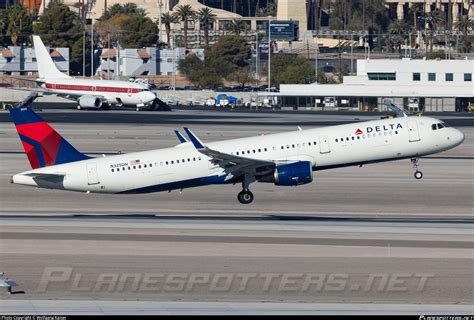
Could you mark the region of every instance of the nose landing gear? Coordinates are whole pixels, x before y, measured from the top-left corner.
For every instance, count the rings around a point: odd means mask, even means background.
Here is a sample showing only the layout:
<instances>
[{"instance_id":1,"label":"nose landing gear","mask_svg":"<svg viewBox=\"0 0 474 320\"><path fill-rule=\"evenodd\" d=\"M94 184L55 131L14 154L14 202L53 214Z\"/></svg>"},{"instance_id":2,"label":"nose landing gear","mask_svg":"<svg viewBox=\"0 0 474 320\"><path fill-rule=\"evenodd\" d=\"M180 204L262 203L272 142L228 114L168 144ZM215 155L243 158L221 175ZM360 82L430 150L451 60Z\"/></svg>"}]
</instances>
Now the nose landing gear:
<instances>
[{"instance_id":1,"label":"nose landing gear","mask_svg":"<svg viewBox=\"0 0 474 320\"><path fill-rule=\"evenodd\" d=\"M414 177L419 180L423 178L423 173L419 170L418 169L419 166L418 161L419 161L417 157L413 157L412 159L411 157L411 161L413 165L413 168L416 169L415 174L414 172Z\"/></svg>"}]
</instances>

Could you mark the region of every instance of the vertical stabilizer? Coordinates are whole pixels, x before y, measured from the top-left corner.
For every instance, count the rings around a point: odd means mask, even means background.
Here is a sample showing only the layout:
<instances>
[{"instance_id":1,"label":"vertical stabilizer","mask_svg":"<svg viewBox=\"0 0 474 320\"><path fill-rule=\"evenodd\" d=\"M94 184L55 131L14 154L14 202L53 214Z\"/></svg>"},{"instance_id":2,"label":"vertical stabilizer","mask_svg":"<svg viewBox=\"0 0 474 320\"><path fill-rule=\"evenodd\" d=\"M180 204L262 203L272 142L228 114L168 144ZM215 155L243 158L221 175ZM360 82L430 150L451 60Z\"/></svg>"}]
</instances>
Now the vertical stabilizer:
<instances>
[{"instance_id":1,"label":"vertical stabilizer","mask_svg":"<svg viewBox=\"0 0 474 320\"><path fill-rule=\"evenodd\" d=\"M52 60L48 51L44 45L40 37L36 35L33 35L33 40L38 69L39 78L44 79L67 78L71 78L70 76L63 73L59 71L59 70Z\"/></svg>"}]
</instances>

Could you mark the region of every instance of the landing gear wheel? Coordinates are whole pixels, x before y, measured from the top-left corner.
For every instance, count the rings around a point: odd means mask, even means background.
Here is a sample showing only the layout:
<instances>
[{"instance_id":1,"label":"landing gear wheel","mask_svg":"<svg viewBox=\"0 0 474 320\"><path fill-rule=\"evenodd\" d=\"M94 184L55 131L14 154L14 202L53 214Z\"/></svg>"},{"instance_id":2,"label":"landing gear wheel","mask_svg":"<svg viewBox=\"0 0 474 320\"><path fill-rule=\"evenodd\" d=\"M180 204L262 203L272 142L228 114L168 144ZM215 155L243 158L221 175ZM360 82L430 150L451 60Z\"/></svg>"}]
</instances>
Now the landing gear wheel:
<instances>
[{"instance_id":1,"label":"landing gear wheel","mask_svg":"<svg viewBox=\"0 0 474 320\"><path fill-rule=\"evenodd\" d=\"M81 110L81 106L79 104L77 107L77 110Z\"/></svg>"},{"instance_id":2,"label":"landing gear wheel","mask_svg":"<svg viewBox=\"0 0 474 320\"><path fill-rule=\"evenodd\" d=\"M423 175L424 174L420 171L415 171L414 176L416 179L422 179Z\"/></svg>"},{"instance_id":3,"label":"landing gear wheel","mask_svg":"<svg viewBox=\"0 0 474 320\"><path fill-rule=\"evenodd\" d=\"M254 198L253 193L247 190L246 190L239 192L238 197L239 202L243 204L248 204L252 202Z\"/></svg>"}]
</instances>

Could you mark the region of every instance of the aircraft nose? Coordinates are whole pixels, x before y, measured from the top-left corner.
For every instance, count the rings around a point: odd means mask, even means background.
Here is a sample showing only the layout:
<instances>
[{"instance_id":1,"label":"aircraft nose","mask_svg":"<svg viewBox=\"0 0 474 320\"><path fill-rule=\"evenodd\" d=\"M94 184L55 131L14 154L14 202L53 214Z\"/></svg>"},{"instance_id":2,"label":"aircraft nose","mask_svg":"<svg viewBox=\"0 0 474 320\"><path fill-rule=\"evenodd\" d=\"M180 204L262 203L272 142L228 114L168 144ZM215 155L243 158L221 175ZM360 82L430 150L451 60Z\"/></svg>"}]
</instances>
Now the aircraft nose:
<instances>
[{"instance_id":1,"label":"aircraft nose","mask_svg":"<svg viewBox=\"0 0 474 320\"><path fill-rule=\"evenodd\" d=\"M461 144L465 139L464 133L459 130L455 129L456 131L455 139L457 142L457 144Z\"/></svg>"}]
</instances>

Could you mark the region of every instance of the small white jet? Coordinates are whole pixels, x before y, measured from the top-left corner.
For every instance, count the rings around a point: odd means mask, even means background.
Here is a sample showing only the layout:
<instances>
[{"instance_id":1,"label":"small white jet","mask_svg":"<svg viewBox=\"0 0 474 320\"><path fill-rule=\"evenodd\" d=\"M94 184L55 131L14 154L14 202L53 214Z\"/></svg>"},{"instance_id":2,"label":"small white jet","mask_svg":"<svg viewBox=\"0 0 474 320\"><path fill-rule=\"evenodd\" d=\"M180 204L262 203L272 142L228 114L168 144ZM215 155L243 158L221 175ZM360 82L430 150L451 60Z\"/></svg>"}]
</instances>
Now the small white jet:
<instances>
[{"instance_id":1,"label":"small white jet","mask_svg":"<svg viewBox=\"0 0 474 320\"><path fill-rule=\"evenodd\" d=\"M87 108L91 108L107 110L112 106L130 106L135 107L137 111L144 109L158 109L163 108L163 104L158 100L156 94L149 90L148 86L144 84L130 81L106 80L82 79L77 79L63 73L58 69L39 36L33 34L33 41L38 68L39 78L34 81L41 87L35 91L44 94L53 94L68 99L76 101L78 104L77 109Z\"/></svg>"},{"instance_id":2,"label":"small white jet","mask_svg":"<svg viewBox=\"0 0 474 320\"><path fill-rule=\"evenodd\" d=\"M42 119L28 106L20 106L9 110L33 170L13 175L11 183L35 187L85 192L126 194L159 192L215 184L242 183L242 190L238 195L239 203L250 204L254 197L249 188L252 182L274 183L279 186L295 186L313 182L313 171L410 158L415 169L415 179L422 179L422 173L418 169L418 157L450 149L461 144L464 139L463 133L434 118L426 117L407 116L311 129L301 129L297 131L215 142L205 144L189 128L184 128L189 140L176 131L180 144L169 148L125 154L92 158L79 152Z\"/></svg>"}]
</instances>

